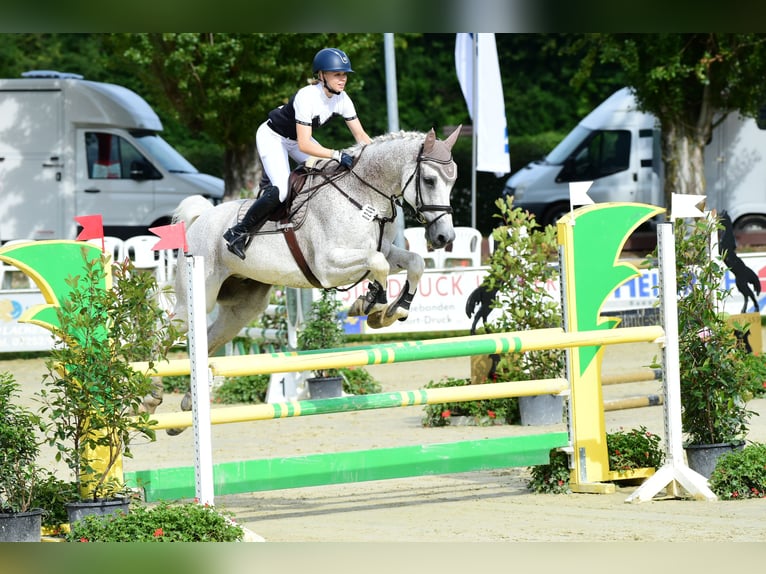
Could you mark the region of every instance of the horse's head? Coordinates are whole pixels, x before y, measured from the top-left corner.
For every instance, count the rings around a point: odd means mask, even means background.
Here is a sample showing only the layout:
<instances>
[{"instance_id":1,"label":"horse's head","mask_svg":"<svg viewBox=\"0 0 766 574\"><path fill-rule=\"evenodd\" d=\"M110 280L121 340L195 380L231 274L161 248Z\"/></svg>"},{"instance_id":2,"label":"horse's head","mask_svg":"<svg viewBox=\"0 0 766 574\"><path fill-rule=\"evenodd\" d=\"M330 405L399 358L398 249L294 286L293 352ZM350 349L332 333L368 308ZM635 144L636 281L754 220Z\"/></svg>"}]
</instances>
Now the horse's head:
<instances>
[{"instance_id":1,"label":"horse's head","mask_svg":"<svg viewBox=\"0 0 766 574\"><path fill-rule=\"evenodd\" d=\"M445 141L438 140L433 129L427 133L421 150L418 156L416 170L412 181L408 182L403 191L405 200L413 206L419 219L426 229L426 237L434 248L441 248L455 239L452 217L452 209L450 205L450 194L457 177L457 167L452 158L451 150L459 134L461 127L459 125Z\"/></svg>"}]
</instances>

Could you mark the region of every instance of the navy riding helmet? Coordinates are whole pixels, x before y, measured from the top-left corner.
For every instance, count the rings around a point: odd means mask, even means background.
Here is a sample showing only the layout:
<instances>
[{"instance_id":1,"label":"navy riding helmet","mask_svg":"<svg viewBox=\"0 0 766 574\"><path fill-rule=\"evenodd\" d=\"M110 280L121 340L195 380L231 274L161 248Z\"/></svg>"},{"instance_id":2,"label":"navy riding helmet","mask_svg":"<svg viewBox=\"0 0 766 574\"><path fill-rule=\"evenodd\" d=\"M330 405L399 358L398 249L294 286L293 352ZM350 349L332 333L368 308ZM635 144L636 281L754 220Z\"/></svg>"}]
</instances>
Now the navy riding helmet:
<instances>
[{"instance_id":1,"label":"navy riding helmet","mask_svg":"<svg viewBox=\"0 0 766 574\"><path fill-rule=\"evenodd\" d=\"M345 52L336 48L324 48L315 55L313 62L313 73L315 74L320 71L340 71L349 73L353 73L349 59Z\"/></svg>"}]
</instances>

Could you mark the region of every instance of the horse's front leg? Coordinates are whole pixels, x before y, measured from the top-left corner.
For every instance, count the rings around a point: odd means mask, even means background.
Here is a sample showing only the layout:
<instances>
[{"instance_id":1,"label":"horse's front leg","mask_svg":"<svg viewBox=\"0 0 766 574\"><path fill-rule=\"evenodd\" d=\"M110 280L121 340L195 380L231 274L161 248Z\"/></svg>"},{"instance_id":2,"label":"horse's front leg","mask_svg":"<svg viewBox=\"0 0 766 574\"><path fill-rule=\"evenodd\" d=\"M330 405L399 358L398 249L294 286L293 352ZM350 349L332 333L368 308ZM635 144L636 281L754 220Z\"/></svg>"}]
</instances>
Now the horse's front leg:
<instances>
[{"instance_id":1,"label":"horse's front leg","mask_svg":"<svg viewBox=\"0 0 766 574\"><path fill-rule=\"evenodd\" d=\"M361 272L366 270L369 274L370 280L367 292L359 297L351 305L348 312L348 316L370 316L382 313L387 308L387 279L389 272L389 264L385 256L381 252L373 251L372 253L366 252L360 257L352 258L352 253L346 253L342 260L336 258L335 263L340 269L346 269L350 273L355 273L355 267Z\"/></svg>"},{"instance_id":2,"label":"horse's front leg","mask_svg":"<svg viewBox=\"0 0 766 574\"><path fill-rule=\"evenodd\" d=\"M389 251L388 258L389 267L392 273L403 269L407 270L407 279L398 297L382 312L368 316L367 323L372 328L384 327L393 324L396 320L403 321L408 317L410 306L425 268L425 263L420 255L392 245Z\"/></svg>"}]
</instances>

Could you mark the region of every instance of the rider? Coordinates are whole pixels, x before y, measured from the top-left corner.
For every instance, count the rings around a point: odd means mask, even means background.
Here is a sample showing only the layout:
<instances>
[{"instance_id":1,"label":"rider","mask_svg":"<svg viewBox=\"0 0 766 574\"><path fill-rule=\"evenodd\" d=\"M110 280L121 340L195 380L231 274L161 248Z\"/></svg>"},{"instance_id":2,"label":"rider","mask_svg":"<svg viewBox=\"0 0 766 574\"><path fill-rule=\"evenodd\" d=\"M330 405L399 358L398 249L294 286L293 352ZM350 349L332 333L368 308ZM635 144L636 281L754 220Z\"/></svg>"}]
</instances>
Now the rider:
<instances>
[{"instance_id":1,"label":"rider","mask_svg":"<svg viewBox=\"0 0 766 574\"><path fill-rule=\"evenodd\" d=\"M302 88L285 104L271 111L266 122L260 125L256 134L256 145L266 175L271 185L264 188L260 197L248 210L241 222L228 229L223 235L229 250L240 258L245 260L245 247L249 235L257 231L287 197L290 171L289 157L301 164L310 156L334 159L347 169L352 167L353 159L349 154L322 146L312 136L312 130L321 126L335 116L342 116L357 143L368 144L370 139L357 116L354 105L344 90L348 73L353 73L349 58L342 50L335 48L324 48L315 55L313 62L313 72L315 76L311 84Z\"/></svg>"}]
</instances>

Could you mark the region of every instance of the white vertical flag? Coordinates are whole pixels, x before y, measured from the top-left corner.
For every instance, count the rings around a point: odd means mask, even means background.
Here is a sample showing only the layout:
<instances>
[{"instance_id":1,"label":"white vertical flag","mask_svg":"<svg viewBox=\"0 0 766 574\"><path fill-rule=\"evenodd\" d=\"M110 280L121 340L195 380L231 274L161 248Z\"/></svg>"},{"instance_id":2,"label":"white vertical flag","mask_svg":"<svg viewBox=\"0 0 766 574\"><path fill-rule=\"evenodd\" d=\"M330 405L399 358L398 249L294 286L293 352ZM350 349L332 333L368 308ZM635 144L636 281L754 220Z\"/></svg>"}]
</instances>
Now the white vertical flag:
<instances>
[{"instance_id":1,"label":"white vertical flag","mask_svg":"<svg viewBox=\"0 0 766 574\"><path fill-rule=\"evenodd\" d=\"M501 175L511 172L504 98L494 33L458 33L456 37L455 54L457 76L472 119L477 138L477 157L476 170L495 173ZM474 118L474 104L473 85L474 69L473 36L475 36L477 49L476 59L477 79L476 118Z\"/></svg>"}]
</instances>

